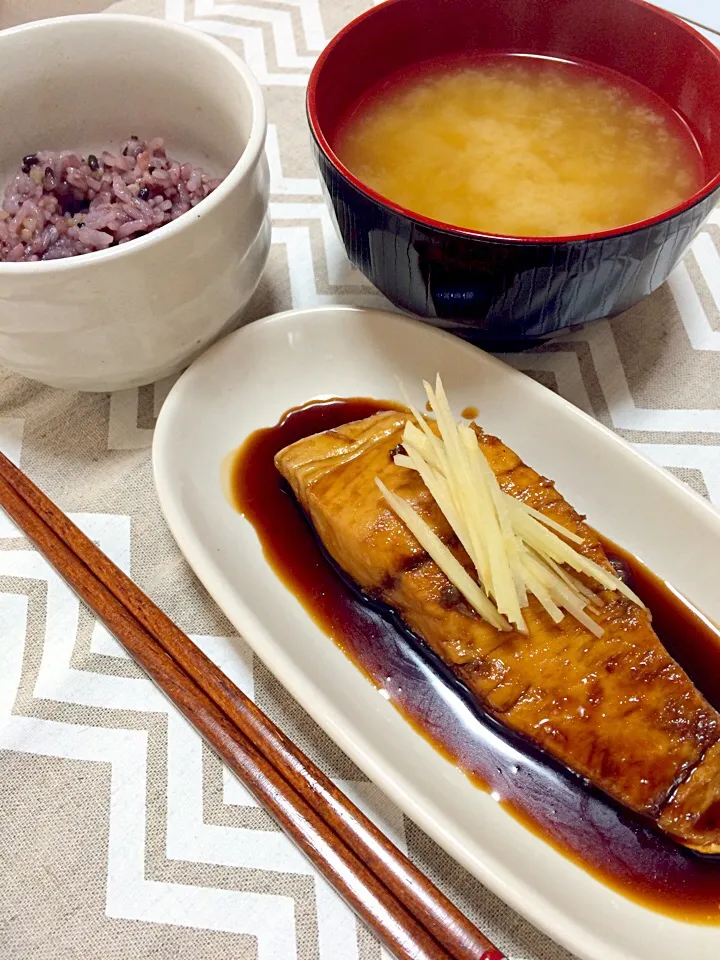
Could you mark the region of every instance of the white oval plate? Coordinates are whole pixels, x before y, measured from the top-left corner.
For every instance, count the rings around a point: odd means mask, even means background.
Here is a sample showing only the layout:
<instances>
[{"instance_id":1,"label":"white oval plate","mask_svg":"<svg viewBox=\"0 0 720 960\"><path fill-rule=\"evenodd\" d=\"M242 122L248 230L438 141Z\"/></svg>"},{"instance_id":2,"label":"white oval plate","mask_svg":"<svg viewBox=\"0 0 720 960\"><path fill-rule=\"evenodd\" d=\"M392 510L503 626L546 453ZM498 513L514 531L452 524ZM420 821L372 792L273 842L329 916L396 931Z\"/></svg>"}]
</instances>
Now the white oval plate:
<instances>
[{"instance_id":1,"label":"white oval plate","mask_svg":"<svg viewBox=\"0 0 720 960\"><path fill-rule=\"evenodd\" d=\"M254 528L230 507L221 489L221 463L254 429L275 424L286 409L317 397L343 396L398 397L398 376L421 405L420 380L440 373L455 409L478 405L483 426L503 439L534 467L556 480L560 490L597 528L644 560L719 623L720 514L680 482L632 450L623 440L539 384L476 348L421 323L392 314L339 306L280 314L242 328L211 348L178 380L162 408L154 438L153 457L157 494L173 535L197 575L236 628L285 687L364 772L453 857L516 910L584 960L719 960L720 928L687 924L645 909L609 889L523 827L430 746L374 688L311 619L266 564Z\"/></svg>"}]
</instances>

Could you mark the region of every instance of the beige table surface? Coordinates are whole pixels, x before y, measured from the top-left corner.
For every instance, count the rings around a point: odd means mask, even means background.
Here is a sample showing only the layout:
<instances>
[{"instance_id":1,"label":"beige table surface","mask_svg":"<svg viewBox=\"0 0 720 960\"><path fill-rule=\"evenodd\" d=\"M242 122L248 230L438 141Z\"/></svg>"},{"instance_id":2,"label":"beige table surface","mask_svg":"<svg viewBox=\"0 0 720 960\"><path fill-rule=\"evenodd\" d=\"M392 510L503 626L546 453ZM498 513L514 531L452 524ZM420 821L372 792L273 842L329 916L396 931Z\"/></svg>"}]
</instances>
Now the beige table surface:
<instances>
[{"instance_id":1,"label":"beige table surface","mask_svg":"<svg viewBox=\"0 0 720 960\"><path fill-rule=\"evenodd\" d=\"M381 949L235 781L12 527L0 516L0 958L7 960L133 960L152 957L161 960L380 960ZM0 376L0 445L136 579L336 781L364 806L427 873L515 960L569 960L569 956L482 888L407 819L355 768L289 697L238 637L192 576L164 525L153 491L149 451L155 418L170 383L108 395L65 394L7 374ZM507 359L612 428L720 506L720 217L714 216L665 287L626 316L596 325L546 347ZM363 0L125 0L111 9L181 20L221 38L248 60L263 86L269 113L268 154L272 172L273 245L268 268L247 315L253 319L281 309L331 302L381 306L383 300L347 263L331 228L309 152L302 102L309 69L327 39L368 4ZM66 12L96 12L109 6L104 0L0 0L0 26ZM667 6L720 31L719 0L667 0Z\"/></svg>"}]
</instances>

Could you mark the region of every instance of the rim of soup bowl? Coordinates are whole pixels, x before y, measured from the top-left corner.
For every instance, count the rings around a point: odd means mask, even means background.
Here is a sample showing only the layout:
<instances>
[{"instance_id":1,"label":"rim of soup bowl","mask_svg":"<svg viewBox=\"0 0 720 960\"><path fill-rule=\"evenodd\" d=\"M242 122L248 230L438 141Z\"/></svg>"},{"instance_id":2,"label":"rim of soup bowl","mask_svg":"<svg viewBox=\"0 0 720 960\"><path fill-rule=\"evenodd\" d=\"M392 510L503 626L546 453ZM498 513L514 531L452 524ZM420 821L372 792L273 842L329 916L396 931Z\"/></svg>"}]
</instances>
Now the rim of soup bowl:
<instances>
[{"instance_id":1,"label":"rim of soup bowl","mask_svg":"<svg viewBox=\"0 0 720 960\"><path fill-rule=\"evenodd\" d=\"M720 188L720 170L698 190L681 202L666 210L647 218L607 230L560 236L526 236L478 231L431 218L407 208L374 190L353 174L341 161L327 140L317 116L317 93L320 76L327 60L337 45L361 22L375 15L387 7L407 0L385 0L356 17L342 28L326 46L313 67L308 84L306 100L307 118L313 138L321 151L338 173L353 186L374 202L422 226L466 239L523 245L548 245L590 241L623 236L669 220L702 202ZM654 14L673 22L706 48L718 62L720 72L720 48L709 41L696 29L676 15L643 0L624 0L628 3L650 10Z\"/></svg>"},{"instance_id":2,"label":"rim of soup bowl","mask_svg":"<svg viewBox=\"0 0 720 960\"><path fill-rule=\"evenodd\" d=\"M45 29L54 25L71 22L85 22L97 26L99 22L105 22L110 29L114 23L128 23L184 37L206 48L227 61L244 83L250 96L252 115L249 135L244 148L233 166L215 190L177 218L144 236L135 238L130 242L70 257L53 260L0 262L0 276L40 273L47 274L76 270L137 254L177 234L196 220L208 215L223 202L255 164L264 148L267 124L266 107L259 83L246 63L228 47L219 41L185 25L139 15L103 13L99 14L80 14L50 18L19 25L0 32L0 49L4 38L8 35Z\"/></svg>"}]
</instances>

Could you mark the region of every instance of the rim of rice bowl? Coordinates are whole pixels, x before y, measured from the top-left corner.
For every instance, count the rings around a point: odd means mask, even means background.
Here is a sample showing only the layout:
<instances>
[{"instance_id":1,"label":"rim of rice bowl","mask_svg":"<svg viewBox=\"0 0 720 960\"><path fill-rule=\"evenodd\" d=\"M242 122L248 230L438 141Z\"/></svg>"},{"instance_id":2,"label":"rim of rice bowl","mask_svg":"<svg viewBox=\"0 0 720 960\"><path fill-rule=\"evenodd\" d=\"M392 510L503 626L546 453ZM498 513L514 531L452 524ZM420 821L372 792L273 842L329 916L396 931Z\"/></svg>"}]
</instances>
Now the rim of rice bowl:
<instances>
[{"instance_id":1,"label":"rim of rice bowl","mask_svg":"<svg viewBox=\"0 0 720 960\"><path fill-rule=\"evenodd\" d=\"M0 261L0 274L24 273L39 269L45 272L57 272L82 268L90 264L133 254L183 229L191 218L198 219L218 205L253 164L264 146L266 131L266 108L259 83L246 63L223 43L197 30L184 25L138 15L122 14L81 14L46 19L23 24L0 31L0 43L3 36L23 32L28 32L57 23L86 21L97 25L98 21L134 22L146 28L180 34L206 46L225 59L242 77L249 91L252 108L250 134L244 148L237 161L213 191L189 210L150 233L108 248L59 259L15 262Z\"/></svg>"}]
</instances>

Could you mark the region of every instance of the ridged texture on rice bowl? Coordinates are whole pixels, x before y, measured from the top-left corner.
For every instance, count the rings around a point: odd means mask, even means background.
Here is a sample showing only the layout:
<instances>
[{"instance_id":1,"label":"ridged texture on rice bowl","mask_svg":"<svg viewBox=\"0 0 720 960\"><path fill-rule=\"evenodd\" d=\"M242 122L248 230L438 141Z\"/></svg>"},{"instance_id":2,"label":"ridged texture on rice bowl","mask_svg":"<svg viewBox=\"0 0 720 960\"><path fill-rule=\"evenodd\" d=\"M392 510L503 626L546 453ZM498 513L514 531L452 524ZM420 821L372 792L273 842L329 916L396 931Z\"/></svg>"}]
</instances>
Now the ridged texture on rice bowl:
<instances>
[{"instance_id":1,"label":"ridged texture on rice bowl","mask_svg":"<svg viewBox=\"0 0 720 960\"><path fill-rule=\"evenodd\" d=\"M199 167L168 158L162 138L145 141L133 136L121 145L118 155L107 152L83 157L69 150L31 154L23 158L21 168L6 185L0 215L0 262L27 262L65 258L105 249L151 232L185 213L210 194L221 183L221 178L212 178Z\"/></svg>"}]
</instances>

